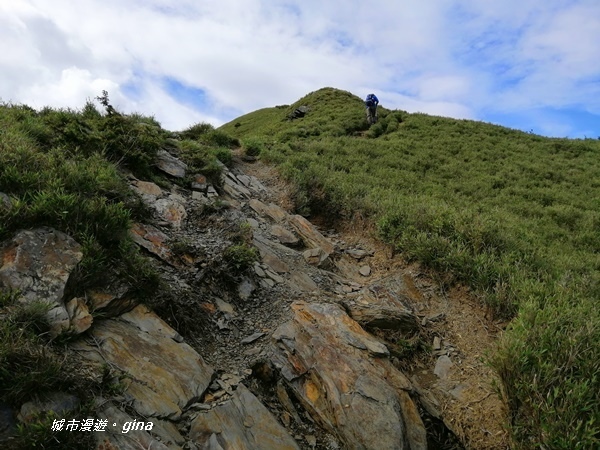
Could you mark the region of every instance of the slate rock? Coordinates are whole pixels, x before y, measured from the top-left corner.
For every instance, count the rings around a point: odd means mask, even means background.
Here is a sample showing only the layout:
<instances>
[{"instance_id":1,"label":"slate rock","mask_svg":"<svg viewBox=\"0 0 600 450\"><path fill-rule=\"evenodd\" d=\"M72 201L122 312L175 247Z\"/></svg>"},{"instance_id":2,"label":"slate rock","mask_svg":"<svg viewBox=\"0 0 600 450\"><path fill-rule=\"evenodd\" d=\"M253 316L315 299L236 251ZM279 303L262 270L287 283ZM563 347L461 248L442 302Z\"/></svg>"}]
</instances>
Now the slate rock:
<instances>
[{"instance_id":1,"label":"slate rock","mask_svg":"<svg viewBox=\"0 0 600 450\"><path fill-rule=\"evenodd\" d=\"M70 331L76 334L81 334L91 327L93 320L93 318L83 298L74 298L66 304L66 308L70 321Z\"/></svg>"},{"instance_id":2,"label":"slate rock","mask_svg":"<svg viewBox=\"0 0 600 450\"><path fill-rule=\"evenodd\" d=\"M442 355L437 359L436 364L434 370L434 374L438 376L440 379L444 379L448 377L451 368L453 364L450 358L446 355Z\"/></svg>"},{"instance_id":3,"label":"slate rock","mask_svg":"<svg viewBox=\"0 0 600 450\"><path fill-rule=\"evenodd\" d=\"M219 449L252 450L299 450L298 446L294 440L266 408L244 385L240 384L233 393L232 397L221 404L206 412L202 412L192 421L189 436L200 449L206 449L215 450Z\"/></svg>"},{"instance_id":4,"label":"slate rock","mask_svg":"<svg viewBox=\"0 0 600 450\"><path fill-rule=\"evenodd\" d=\"M91 331L91 339L87 341L78 341L71 345L90 360L113 365L127 373L125 396L131 400L133 408L142 416L175 419L181 418L182 410L185 406L198 400L212 381L213 369L208 366L200 355L187 344L178 342L176 331L143 305L139 306L117 318L97 323Z\"/></svg>"},{"instance_id":5,"label":"slate rock","mask_svg":"<svg viewBox=\"0 0 600 450\"><path fill-rule=\"evenodd\" d=\"M157 153L156 166L162 171L174 177L181 178L185 177L187 166L184 162L173 156L169 153L163 150L159 150Z\"/></svg>"},{"instance_id":6,"label":"slate rock","mask_svg":"<svg viewBox=\"0 0 600 450\"><path fill-rule=\"evenodd\" d=\"M64 290L71 273L83 256L80 245L72 238L64 233L47 227L42 227L31 230L20 231L11 239L5 242L0 248L0 286L20 291L20 301L27 302L40 301L49 304L48 318L51 329L51 335L55 336L69 327L69 316L64 304Z\"/></svg>"},{"instance_id":7,"label":"slate rock","mask_svg":"<svg viewBox=\"0 0 600 450\"><path fill-rule=\"evenodd\" d=\"M56 416L63 416L67 413L74 411L80 406L80 400L74 395L62 392L52 392L38 399L24 403L21 407L18 418L22 422L31 422L37 415L45 413L54 412Z\"/></svg>"},{"instance_id":8,"label":"slate rock","mask_svg":"<svg viewBox=\"0 0 600 450\"><path fill-rule=\"evenodd\" d=\"M108 424L104 432L94 432L97 444L97 450L138 450L142 449L163 450L178 450L183 448L176 444L176 440L181 440L181 435L175 436L165 433L165 427L157 426L158 419L154 418L149 418L143 421L145 427L148 423L152 423L151 432L160 436L160 439L155 438L150 432L143 429L129 429L134 419L130 416L115 406L109 403L105 403L98 412L98 419L108 420ZM126 423L130 424L124 429ZM130 430L125 432L126 429Z\"/></svg>"},{"instance_id":9,"label":"slate rock","mask_svg":"<svg viewBox=\"0 0 600 450\"><path fill-rule=\"evenodd\" d=\"M373 284L360 290L359 294L356 298L346 299L342 301L352 318L367 328L378 327L376 328L399 330L407 332L415 331L419 325L418 318L409 302L397 293L380 284Z\"/></svg>"},{"instance_id":10,"label":"slate rock","mask_svg":"<svg viewBox=\"0 0 600 450\"><path fill-rule=\"evenodd\" d=\"M289 223L300 236L308 248L320 248L328 256L334 252L334 245L318 231L316 227L306 219L299 215L294 215L289 217Z\"/></svg>"},{"instance_id":11,"label":"slate rock","mask_svg":"<svg viewBox=\"0 0 600 450\"><path fill-rule=\"evenodd\" d=\"M316 421L342 441L348 449L407 449L414 450L427 448L425 429L409 393L412 389L410 381L392 365L388 357L389 352L382 343L366 332L336 304L295 302L290 306L294 315L292 320L280 326L273 335L273 363L280 371L290 389Z\"/></svg>"},{"instance_id":12,"label":"slate rock","mask_svg":"<svg viewBox=\"0 0 600 450\"><path fill-rule=\"evenodd\" d=\"M271 234L277 238L279 242L285 245L294 246L298 245L299 241L299 238L291 232L279 225L273 225L271 228Z\"/></svg>"}]
</instances>

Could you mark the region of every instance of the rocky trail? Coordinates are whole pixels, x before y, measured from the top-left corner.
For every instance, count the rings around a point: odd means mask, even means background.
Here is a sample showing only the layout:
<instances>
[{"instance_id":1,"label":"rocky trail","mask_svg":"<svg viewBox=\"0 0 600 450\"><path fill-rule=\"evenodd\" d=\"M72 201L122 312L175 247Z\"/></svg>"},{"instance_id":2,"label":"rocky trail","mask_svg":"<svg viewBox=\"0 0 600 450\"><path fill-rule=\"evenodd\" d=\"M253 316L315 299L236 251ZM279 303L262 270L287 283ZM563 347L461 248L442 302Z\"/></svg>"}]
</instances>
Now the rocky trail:
<instances>
[{"instance_id":1,"label":"rocky trail","mask_svg":"<svg viewBox=\"0 0 600 450\"><path fill-rule=\"evenodd\" d=\"M485 352L491 349L503 326L489 317L473 295L460 286L446 291L415 264L407 264L374 238L364 223L330 223L326 230L291 212L288 189L272 167L235 156L232 168L224 168L222 186L213 186L199 174L189 191L174 183L168 187L130 177L131 186L154 212L153 222L133 225L131 237L152 259L169 290L138 306L117 283L109 283L103 292L87 292L85 298L63 298L69 275L81 258L80 245L58 231L47 229L23 231L0 247L0 282L34 296L43 290L55 307L51 312L57 334L65 327L81 336L69 345L92 367L109 366L123 388L111 398L98 399L100 418L111 424L98 441L98 449L422 449L508 449L507 436L502 427L506 412L493 387L495 376L485 363ZM187 175L184 163L164 151L156 164L174 179ZM134 420L153 423L152 429L121 432L123 423ZM245 270L238 270L247 248L256 248L259 257ZM232 245L242 253L226 257Z\"/></svg>"}]
</instances>

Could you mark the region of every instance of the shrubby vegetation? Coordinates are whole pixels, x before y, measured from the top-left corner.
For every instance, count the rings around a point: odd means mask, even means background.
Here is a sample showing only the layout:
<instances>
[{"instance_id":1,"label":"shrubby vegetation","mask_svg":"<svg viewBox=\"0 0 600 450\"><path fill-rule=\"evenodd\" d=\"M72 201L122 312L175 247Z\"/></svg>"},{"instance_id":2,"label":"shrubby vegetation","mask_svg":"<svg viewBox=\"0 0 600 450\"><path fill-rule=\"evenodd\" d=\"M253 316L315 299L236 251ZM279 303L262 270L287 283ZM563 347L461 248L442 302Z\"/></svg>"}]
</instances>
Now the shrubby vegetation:
<instances>
[{"instance_id":1,"label":"shrubby vegetation","mask_svg":"<svg viewBox=\"0 0 600 450\"><path fill-rule=\"evenodd\" d=\"M73 273L68 287L74 296L83 295L88 288L105 284L108 278L117 278L129 284L131 294L144 298L155 294L160 285L158 275L128 236L131 222L147 219L150 213L129 187L125 178L127 174L164 184L163 176L153 167L157 152L162 149L175 151L192 169L218 179L224 164L231 163L231 147L240 144L237 140L207 124L198 124L180 133L167 132L151 117L121 114L110 105L107 92L97 99L106 110L102 112L89 100L81 110L43 108L40 112L23 105L0 104L0 203L0 242L9 238L19 229L49 226L67 233L83 246L83 259ZM61 347L61 340L48 342L45 304L20 305L15 302L16 294L0 287L0 401L16 408L33 397L58 388L74 390L84 400L108 387L106 383L80 376L77 363ZM58 441L48 425L49 417L42 417L22 428L13 444L19 448L89 448L86 433L72 433ZM84 409L77 413L86 414L90 406L84 403Z\"/></svg>"},{"instance_id":2,"label":"shrubby vegetation","mask_svg":"<svg viewBox=\"0 0 600 450\"><path fill-rule=\"evenodd\" d=\"M600 446L600 310L597 306L600 286L600 139L551 139L490 124L381 109L379 122L369 128L366 123L362 101L349 93L328 88L310 94L287 108L267 108L241 117L220 129L241 139L260 139L263 144L261 157L278 165L282 173L296 185L295 202L300 213L349 218L355 213L375 221L381 237L402 252L405 258L418 260L437 272L445 282L470 284L501 317L514 318L490 360L503 381L503 394L510 408L516 448L588 449ZM289 113L300 106L310 107L304 118L288 120Z\"/></svg>"}]
</instances>

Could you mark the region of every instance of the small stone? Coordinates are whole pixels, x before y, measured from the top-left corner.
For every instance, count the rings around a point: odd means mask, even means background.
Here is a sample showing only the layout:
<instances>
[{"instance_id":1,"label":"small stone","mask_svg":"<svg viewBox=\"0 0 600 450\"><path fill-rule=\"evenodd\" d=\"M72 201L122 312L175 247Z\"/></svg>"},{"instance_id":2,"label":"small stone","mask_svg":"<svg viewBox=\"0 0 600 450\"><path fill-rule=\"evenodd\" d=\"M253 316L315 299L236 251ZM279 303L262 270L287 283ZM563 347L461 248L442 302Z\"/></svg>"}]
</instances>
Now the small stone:
<instances>
[{"instance_id":1,"label":"small stone","mask_svg":"<svg viewBox=\"0 0 600 450\"><path fill-rule=\"evenodd\" d=\"M254 342L266 334L262 332L257 332L245 338L241 341L241 343L246 345Z\"/></svg>"},{"instance_id":2,"label":"small stone","mask_svg":"<svg viewBox=\"0 0 600 450\"><path fill-rule=\"evenodd\" d=\"M371 274L371 269L368 265L364 265L360 267L359 272L362 276L367 277Z\"/></svg>"},{"instance_id":3,"label":"small stone","mask_svg":"<svg viewBox=\"0 0 600 450\"><path fill-rule=\"evenodd\" d=\"M316 437L312 435L305 435L305 438L309 446L313 448L316 447L317 441Z\"/></svg>"},{"instance_id":4,"label":"small stone","mask_svg":"<svg viewBox=\"0 0 600 450\"><path fill-rule=\"evenodd\" d=\"M450 358L446 355L441 355L438 359L435 366L434 373L436 375L442 379L446 379L453 364Z\"/></svg>"},{"instance_id":5,"label":"small stone","mask_svg":"<svg viewBox=\"0 0 600 450\"><path fill-rule=\"evenodd\" d=\"M436 336L434 339L433 345L433 349L436 350L440 350L441 348L441 340L440 338Z\"/></svg>"}]
</instances>

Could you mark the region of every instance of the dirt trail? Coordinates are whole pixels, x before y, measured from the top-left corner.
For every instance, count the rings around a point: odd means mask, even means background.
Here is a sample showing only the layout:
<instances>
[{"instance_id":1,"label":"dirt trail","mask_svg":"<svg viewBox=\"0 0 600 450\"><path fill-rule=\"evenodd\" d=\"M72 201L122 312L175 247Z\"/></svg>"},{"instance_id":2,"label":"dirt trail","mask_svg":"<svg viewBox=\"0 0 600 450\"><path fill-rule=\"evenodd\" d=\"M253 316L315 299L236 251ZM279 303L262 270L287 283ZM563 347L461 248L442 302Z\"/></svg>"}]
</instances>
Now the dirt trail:
<instances>
[{"instance_id":1,"label":"dirt trail","mask_svg":"<svg viewBox=\"0 0 600 450\"><path fill-rule=\"evenodd\" d=\"M503 426L507 419L507 411L494 387L499 381L495 373L485 362L487 353L492 351L496 341L505 325L493 320L474 294L464 287L457 286L447 291L443 290L431 275L417 264L408 264L398 255L393 255L390 248L376 239L373 226L366 219L334 224L330 230L322 229L323 233L352 246L375 252L369 261L371 272L369 282L386 277L400 277L420 301L414 306L422 320L423 333L428 349L409 362L401 362L402 369L423 392L428 392L431 410L440 412L446 426L454 432L468 449L508 449L508 435ZM278 174L276 169L259 161L248 163L236 157L236 163L243 172L260 180L269 190L269 200L290 212L293 208L291 196L292 189ZM313 223L320 225L318 218L310 217ZM363 277L359 282L366 282Z\"/></svg>"}]
</instances>

